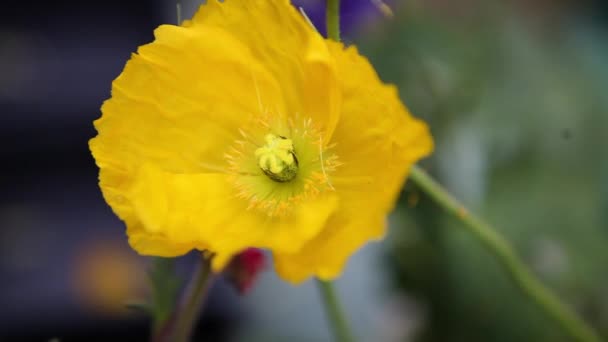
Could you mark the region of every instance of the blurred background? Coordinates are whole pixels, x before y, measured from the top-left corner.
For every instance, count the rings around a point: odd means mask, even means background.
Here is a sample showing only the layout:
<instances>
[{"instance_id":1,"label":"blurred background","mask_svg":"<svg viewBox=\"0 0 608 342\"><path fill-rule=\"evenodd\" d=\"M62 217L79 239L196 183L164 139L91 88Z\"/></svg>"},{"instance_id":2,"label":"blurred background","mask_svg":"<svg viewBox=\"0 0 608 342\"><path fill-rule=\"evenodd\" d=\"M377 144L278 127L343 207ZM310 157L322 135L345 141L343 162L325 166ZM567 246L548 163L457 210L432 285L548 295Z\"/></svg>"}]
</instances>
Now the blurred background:
<instances>
[{"instance_id":1,"label":"blurred background","mask_svg":"<svg viewBox=\"0 0 608 342\"><path fill-rule=\"evenodd\" d=\"M436 141L436 153L421 164L468 206L497 227L539 277L608 339L608 96L608 6L605 1L545 0L525 1L447 0L387 0L395 15L387 18L371 0L342 0L344 38L368 56L384 80L399 85L402 98L413 113L429 122ZM86 143L95 133L91 122L100 115L99 106L109 96L111 83L136 47L152 40L152 30L161 23L175 23L175 1L34 1L4 3L0 12L0 159L2 164L0 182L0 341L88 341L113 339L146 340L149 329L145 316L125 308L124 303L147 297L146 273L151 261L136 255L127 245L123 225L106 205L97 186L97 170ZM481 246L410 183L390 219L390 233L385 241L368 245L352 258L337 287L360 341L567 341L561 330L516 289L499 266ZM247 296L240 296L222 279L214 285L196 338L207 341L330 341L330 335L313 282L294 287L280 281L272 271L266 271ZM323 0L297 0L319 30L323 31ZM187 279L194 255L178 259L178 276ZM190 17L200 1L183 1L184 18Z\"/></svg>"}]
</instances>

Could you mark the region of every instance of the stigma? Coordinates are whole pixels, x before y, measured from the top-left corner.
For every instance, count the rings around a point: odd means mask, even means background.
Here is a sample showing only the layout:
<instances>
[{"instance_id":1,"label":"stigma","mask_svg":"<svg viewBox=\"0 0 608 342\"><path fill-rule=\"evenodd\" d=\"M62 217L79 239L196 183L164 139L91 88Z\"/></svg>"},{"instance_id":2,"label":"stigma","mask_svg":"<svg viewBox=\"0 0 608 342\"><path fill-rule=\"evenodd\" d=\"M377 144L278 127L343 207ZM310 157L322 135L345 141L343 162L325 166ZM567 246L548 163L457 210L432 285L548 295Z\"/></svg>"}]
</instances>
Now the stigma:
<instances>
[{"instance_id":1,"label":"stigma","mask_svg":"<svg viewBox=\"0 0 608 342\"><path fill-rule=\"evenodd\" d=\"M296 177L298 170L298 161L295 152L292 140L284 137L269 133L264 137L265 145L255 150L255 155L257 159L258 165L265 175L274 181L279 182L288 182L292 180Z\"/></svg>"}]
</instances>

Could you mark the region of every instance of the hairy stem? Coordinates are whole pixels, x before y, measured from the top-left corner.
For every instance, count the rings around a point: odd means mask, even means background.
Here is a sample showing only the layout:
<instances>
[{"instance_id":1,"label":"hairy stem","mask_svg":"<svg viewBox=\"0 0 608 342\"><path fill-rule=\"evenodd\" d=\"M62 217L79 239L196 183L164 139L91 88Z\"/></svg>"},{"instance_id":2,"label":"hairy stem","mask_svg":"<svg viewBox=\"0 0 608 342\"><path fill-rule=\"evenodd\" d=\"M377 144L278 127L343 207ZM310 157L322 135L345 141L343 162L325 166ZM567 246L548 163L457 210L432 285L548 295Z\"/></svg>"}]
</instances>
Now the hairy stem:
<instances>
[{"instance_id":1,"label":"hairy stem","mask_svg":"<svg viewBox=\"0 0 608 342\"><path fill-rule=\"evenodd\" d=\"M317 280L317 284L326 310L326 313L333 331L336 341L341 342L349 342L354 340L344 314L341 308L332 283L327 281Z\"/></svg>"},{"instance_id":2,"label":"hairy stem","mask_svg":"<svg viewBox=\"0 0 608 342\"><path fill-rule=\"evenodd\" d=\"M211 256L203 254L201 258L199 267L196 271L194 275L185 299L184 303L176 314L174 337L171 341L182 342L187 342L191 337L208 291L212 276L211 265Z\"/></svg>"},{"instance_id":3,"label":"hairy stem","mask_svg":"<svg viewBox=\"0 0 608 342\"><path fill-rule=\"evenodd\" d=\"M531 273L506 240L494 229L487 223L472 214L421 168L413 166L409 177L442 208L460 220L465 228L494 256L505 269L510 277L520 290L543 310L546 314L554 319L573 340L577 341L594 342L600 340L592 329L580 318L560 302L558 298Z\"/></svg>"}]
</instances>

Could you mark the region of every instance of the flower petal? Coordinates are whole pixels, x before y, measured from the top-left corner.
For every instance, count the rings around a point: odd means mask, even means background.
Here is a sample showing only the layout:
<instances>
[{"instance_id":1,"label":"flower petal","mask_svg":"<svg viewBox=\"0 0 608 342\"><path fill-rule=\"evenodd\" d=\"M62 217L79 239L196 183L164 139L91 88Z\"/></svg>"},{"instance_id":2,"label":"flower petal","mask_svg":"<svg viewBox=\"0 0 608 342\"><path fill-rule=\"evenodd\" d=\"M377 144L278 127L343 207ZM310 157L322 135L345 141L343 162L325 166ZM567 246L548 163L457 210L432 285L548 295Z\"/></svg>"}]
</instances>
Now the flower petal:
<instances>
[{"instance_id":1,"label":"flower petal","mask_svg":"<svg viewBox=\"0 0 608 342\"><path fill-rule=\"evenodd\" d=\"M323 141L328 142L339 119L341 100L336 74L336 65L322 37L287 0L227 0L222 3L216 0L208 0L191 21L195 25L219 28L232 33L246 45L250 47L253 58L266 62L268 69L284 88L284 95L289 106L287 113L279 113L291 117L310 118L325 132ZM263 106L269 106L270 111L276 111L272 104L264 102Z\"/></svg>"},{"instance_id":2,"label":"flower petal","mask_svg":"<svg viewBox=\"0 0 608 342\"><path fill-rule=\"evenodd\" d=\"M176 172L198 172L221 171L225 166L224 154L230 145L239 138L238 127L261 115L258 96L253 89L259 88L276 103L278 107L283 107L281 87L262 65L252 58L246 46L221 30L203 27L187 28L165 25L155 31L156 39L153 43L140 47L138 54L134 54L122 73L113 83L112 98L106 101L102 108L103 116L94 123L99 133L90 145L98 162L107 162L138 165L144 162L153 162L164 169Z\"/></svg>"},{"instance_id":3,"label":"flower petal","mask_svg":"<svg viewBox=\"0 0 608 342\"><path fill-rule=\"evenodd\" d=\"M337 196L331 193L297 205L291 215L280 217L269 217L265 212L254 209L247 210L248 201L235 197L233 186L229 176L218 174L175 174L164 171L152 164L145 164L140 169L133 185L120 194L125 210L120 216L127 222L133 248L142 254L158 255L160 249L164 255L172 252L182 254L192 249L208 249L217 254L214 266L220 268L235 254L248 247L253 246L285 252L295 252L305 243L317 235L337 206ZM107 201L116 202L114 198Z\"/></svg>"},{"instance_id":4,"label":"flower petal","mask_svg":"<svg viewBox=\"0 0 608 342\"><path fill-rule=\"evenodd\" d=\"M343 93L342 112L331 141L336 145L333 150L343 164L332 173L332 181L340 198L340 207L329 220L325 229L296 253L275 253L275 265L280 276L295 284L313 275L326 279L331 279L339 275L348 257L368 241L381 238L385 232L386 226L385 221L387 213L392 209L412 164L432 151L433 143L426 124L412 117L400 101L395 87L383 84L368 61L352 47L345 50L342 44L328 41L328 45L337 62L339 78Z\"/></svg>"},{"instance_id":5,"label":"flower petal","mask_svg":"<svg viewBox=\"0 0 608 342\"><path fill-rule=\"evenodd\" d=\"M332 178L337 191L343 195L348 194L349 198L367 202L372 192L376 199L370 204L378 206L381 211L388 212L392 207L407 175L410 166L420 159L430 154L433 148L433 142L426 124L411 116L400 100L396 87L382 83L370 63L358 53L355 47L344 48L342 44L328 41L328 45L337 62L343 95L342 113L333 138L336 146L334 151L344 165L338 168Z\"/></svg>"},{"instance_id":6,"label":"flower petal","mask_svg":"<svg viewBox=\"0 0 608 342\"><path fill-rule=\"evenodd\" d=\"M312 240L296 253L274 253L275 267L278 274L284 279L294 284L299 283L314 275L321 279L330 280L340 275L349 256L371 239L378 239L384 236L385 228L385 215L378 213L368 213L364 205L356 210L339 211L329 219L326 227L316 238Z\"/></svg>"},{"instance_id":7,"label":"flower petal","mask_svg":"<svg viewBox=\"0 0 608 342\"><path fill-rule=\"evenodd\" d=\"M90 141L90 147L100 169L100 185L106 200L120 218L126 221L132 244L146 253L163 255L180 254L194 246L181 246L176 250L171 249L175 244L167 243L162 236L149 232L146 236L139 231L145 226L147 230L160 229L155 216L161 215L160 211L139 212L125 197L125 189L133 189L138 186L146 188L145 182L140 179L142 165L151 164L160 169L179 173L224 172L226 165L224 154L239 136L238 129L254 118L262 116L260 105L260 92L270 97L278 108L285 108L280 85L261 64L253 60L246 46L225 32L214 28L199 27L188 29L165 25L155 31L156 41L141 47L127 64L124 71L113 83L112 96L102 107L103 116L94 123L99 135ZM261 89L258 93L251 89Z\"/></svg>"}]
</instances>

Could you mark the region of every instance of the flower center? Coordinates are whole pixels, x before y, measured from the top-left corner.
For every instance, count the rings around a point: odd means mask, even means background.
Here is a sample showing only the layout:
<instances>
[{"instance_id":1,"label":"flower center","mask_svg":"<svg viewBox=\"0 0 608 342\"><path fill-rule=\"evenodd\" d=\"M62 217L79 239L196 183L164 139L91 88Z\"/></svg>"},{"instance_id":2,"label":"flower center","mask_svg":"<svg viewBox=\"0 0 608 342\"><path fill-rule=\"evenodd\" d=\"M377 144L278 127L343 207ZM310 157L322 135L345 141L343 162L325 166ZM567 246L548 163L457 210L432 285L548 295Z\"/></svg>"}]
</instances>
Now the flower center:
<instances>
[{"instance_id":1,"label":"flower center","mask_svg":"<svg viewBox=\"0 0 608 342\"><path fill-rule=\"evenodd\" d=\"M255 150L255 155L257 159L258 165L265 175L274 181L279 182L288 182L294 179L298 171L298 162L293 145L293 140L270 133L264 137L265 145Z\"/></svg>"},{"instance_id":2,"label":"flower center","mask_svg":"<svg viewBox=\"0 0 608 342\"><path fill-rule=\"evenodd\" d=\"M311 119L290 119L286 122L270 117L261 117L252 121L239 130L241 136L225 153L228 172L235 188L236 197L247 202L247 209L252 209L271 217L290 215L301 201L308 201L325 192L334 190L330 177L341 164L336 154L332 152L333 145L323 145L322 140L322 131L315 126Z\"/></svg>"}]
</instances>

